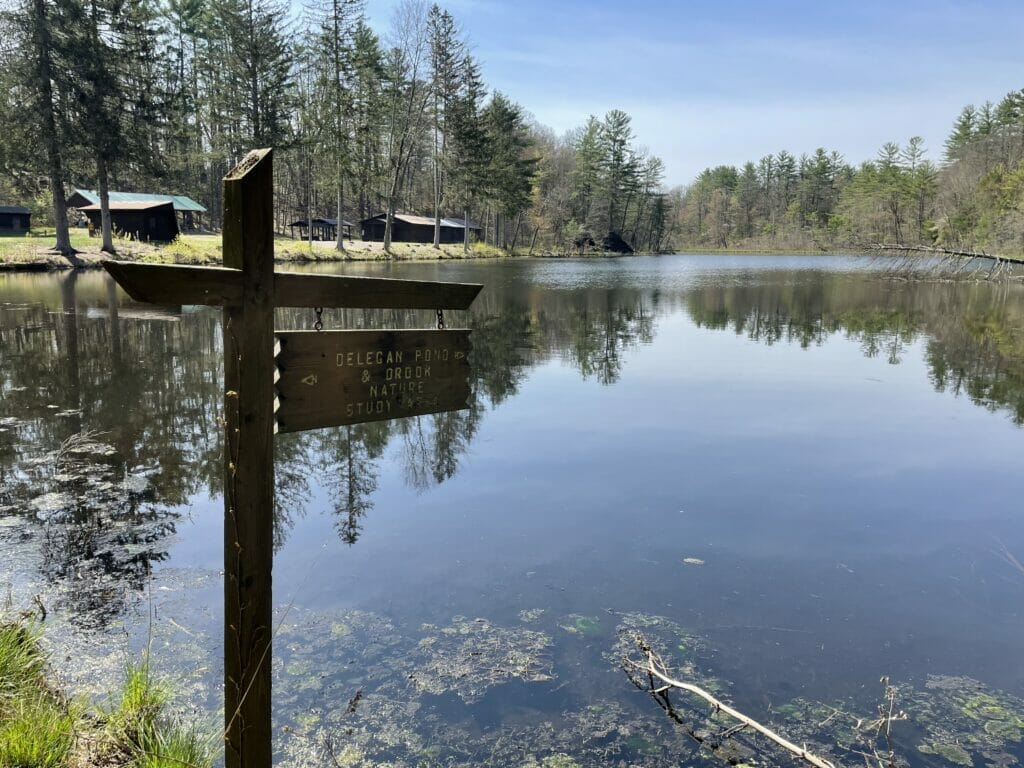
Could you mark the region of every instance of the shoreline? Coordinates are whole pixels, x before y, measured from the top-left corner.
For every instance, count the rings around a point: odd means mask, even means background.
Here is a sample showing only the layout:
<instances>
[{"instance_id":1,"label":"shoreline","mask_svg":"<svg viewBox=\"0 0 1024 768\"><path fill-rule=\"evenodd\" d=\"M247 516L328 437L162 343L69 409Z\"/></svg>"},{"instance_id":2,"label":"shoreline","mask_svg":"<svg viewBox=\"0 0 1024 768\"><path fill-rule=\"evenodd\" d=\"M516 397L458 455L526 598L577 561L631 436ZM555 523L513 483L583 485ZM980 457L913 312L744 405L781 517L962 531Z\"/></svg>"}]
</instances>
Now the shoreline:
<instances>
[{"instance_id":1,"label":"shoreline","mask_svg":"<svg viewBox=\"0 0 1024 768\"><path fill-rule=\"evenodd\" d=\"M600 251L558 253L544 250L531 255L518 250L513 254L491 245L474 244L467 254L461 244L445 244L438 250L428 243L394 243L390 253L385 252L380 242L351 241L344 252L335 251L332 244L316 242L312 248L306 243L278 237L275 250L275 264L306 265L324 263L339 263L469 261L485 259L531 259L535 260L596 259L636 256L667 255L796 256L863 256L867 252L851 248L819 249L780 248L719 248L684 246L668 250L628 254ZM220 235L202 235L160 246L122 240L115 255L108 254L91 244L79 248L71 260L47 247L33 248L22 240L22 248L6 253L0 246L0 274L19 272L26 273L100 269L106 259L202 266L221 266Z\"/></svg>"},{"instance_id":2,"label":"shoreline","mask_svg":"<svg viewBox=\"0 0 1024 768\"><path fill-rule=\"evenodd\" d=\"M306 243L299 247L293 240L277 238L274 263L303 265L325 263L340 263L470 261L485 259L540 259L607 258L636 255L658 255L654 252L627 254L597 251L581 254L573 252L564 253L540 252L530 255L518 249L512 253L491 245L474 244L467 254L461 244L443 244L438 251L429 243L394 243L390 253L384 251L381 242L352 241L342 253L327 244L315 243L311 251ZM201 245L179 241L160 246L154 246L129 241L118 244L116 254L107 254L94 245L80 246L70 259L46 246L33 248L22 241L21 247L6 254L0 247L0 273L25 272L52 272L101 269L103 260L113 259L144 262L202 266L220 266L222 262L219 236L204 236ZM676 251L663 251L660 255L668 255Z\"/></svg>"}]
</instances>

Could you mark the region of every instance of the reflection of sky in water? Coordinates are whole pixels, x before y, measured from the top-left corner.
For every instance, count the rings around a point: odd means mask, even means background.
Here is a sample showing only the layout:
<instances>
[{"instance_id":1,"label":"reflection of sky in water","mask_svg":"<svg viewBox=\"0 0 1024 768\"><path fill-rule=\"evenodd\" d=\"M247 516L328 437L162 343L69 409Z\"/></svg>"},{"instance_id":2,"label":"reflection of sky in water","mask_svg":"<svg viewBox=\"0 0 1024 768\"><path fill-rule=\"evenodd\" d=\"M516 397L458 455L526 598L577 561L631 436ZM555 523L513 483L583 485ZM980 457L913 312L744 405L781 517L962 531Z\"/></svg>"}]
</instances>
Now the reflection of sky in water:
<instances>
[{"instance_id":1,"label":"reflection of sky in water","mask_svg":"<svg viewBox=\"0 0 1024 768\"><path fill-rule=\"evenodd\" d=\"M476 333L474 343L504 344L480 375L518 382L499 396L482 397L455 475L441 483L410 484L410 456L416 456L416 430L387 432L380 456L362 456L377 475L357 542L349 547L338 536L338 464L324 461L334 431L297 437L309 452L296 465L310 482L288 514L294 519L275 561L276 604L294 604L294 616L341 616L354 609L387 616L410 645L458 616L485 618L499 628L521 626L520 611L546 609L534 630L551 633L554 669L573 686L511 681L474 703L476 728L579 708L587 690L580 662L602 682L591 694L655 718L605 656L620 616L633 612L665 616L703 640L711 675L734 683L730 697L757 713L794 697L860 699L870 712L878 676L921 681L928 674L966 675L1023 695L1024 578L998 554L1002 545L1024 560L1018 475L1024 432L1012 422L1024 365L1024 333L1019 288L962 288L933 284L895 286L860 276L821 275L828 266L863 272L864 261L809 258L694 257L620 260L352 267L373 274L485 282L471 325L479 329L496 318L496 331ZM180 573L218 571L222 558L220 497L201 490L191 493L154 583L177 596L157 616L205 632L209 650L219 650L217 583L174 593ZM329 709L365 680L331 652L330 629L320 629L330 685L281 695L293 706ZM1000 387L973 399L935 390L935 355L980 377L995 375ZM783 334L771 344L742 324L753 308L813 337L806 349ZM426 696L416 722L437 718L467 729L465 704ZM562 629L569 615L599 618L592 634ZM83 276L78 301L102 305L104 293ZM999 323L998 334L966 333L978 315ZM301 625L281 651L284 665L301 646ZM80 349L83 369L102 367L98 349ZM2 291L25 303L24 284L8 278ZM33 563L22 555L13 580L30 578ZM37 293L61 299L49 282L32 278ZM897 366L887 360L897 324L900 334ZM146 607L123 620L142 632ZM863 351L880 338L883 350L869 358ZM428 443L435 424L428 417L422 424ZM7 347L6 366L20 359Z\"/></svg>"}]
</instances>

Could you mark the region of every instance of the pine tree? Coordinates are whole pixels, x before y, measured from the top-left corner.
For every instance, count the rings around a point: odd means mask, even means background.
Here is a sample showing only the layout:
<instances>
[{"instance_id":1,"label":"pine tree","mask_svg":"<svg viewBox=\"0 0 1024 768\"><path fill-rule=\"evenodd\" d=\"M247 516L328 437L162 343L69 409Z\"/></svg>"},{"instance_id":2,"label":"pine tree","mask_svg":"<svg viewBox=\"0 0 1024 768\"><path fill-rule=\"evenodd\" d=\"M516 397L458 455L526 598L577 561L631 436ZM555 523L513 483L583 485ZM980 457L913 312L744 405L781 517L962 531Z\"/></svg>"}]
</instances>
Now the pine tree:
<instances>
[{"instance_id":1,"label":"pine tree","mask_svg":"<svg viewBox=\"0 0 1024 768\"><path fill-rule=\"evenodd\" d=\"M88 4L65 3L69 32L65 37L70 88L75 111L76 143L94 164L101 209L102 251L114 252L109 204L109 177L118 164L149 165L158 155L153 138L159 119L156 69L160 66L157 54L155 17L145 0L89 0Z\"/></svg>"},{"instance_id":2,"label":"pine tree","mask_svg":"<svg viewBox=\"0 0 1024 768\"><path fill-rule=\"evenodd\" d=\"M361 17L362 5L361 0L324 0L315 12L318 28L312 48L316 53L313 64L317 73L318 87L312 105L321 116L321 123L330 129L326 131L329 162L331 169L337 222L336 237L336 249L343 252L344 185L351 168L350 126L347 117L351 112L351 81L353 74L352 39L356 24Z\"/></svg>"},{"instance_id":3,"label":"pine tree","mask_svg":"<svg viewBox=\"0 0 1024 768\"><path fill-rule=\"evenodd\" d=\"M451 199L461 207L465 224L463 246L468 253L469 243L470 210L476 201L489 163L487 138L481 114L485 90L478 65L471 55L465 54L460 69L459 86L449 113L448 131L450 138L449 186Z\"/></svg>"},{"instance_id":4,"label":"pine tree","mask_svg":"<svg viewBox=\"0 0 1024 768\"><path fill-rule=\"evenodd\" d=\"M594 116L590 116L574 141L575 158L571 178L571 196L576 218L582 230L575 235L588 237L594 200L599 191L602 165L604 161L603 148L601 144L601 124Z\"/></svg>"},{"instance_id":5,"label":"pine tree","mask_svg":"<svg viewBox=\"0 0 1024 768\"><path fill-rule=\"evenodd\" d=\"M629 181L632 157L631 144L633 138L630 116L621 110L610 110L601 125L600 142L602 150L603 192L607 209L607 231L614 231Z\"/></svg>"},{"instance_id":6,"label":"pine tree","mask_svg":"<svg viewBox=\"0 0 1024 768\"><path fill-rule=\"evenodd\" d=\"M973 105L968 105L963 108L954 125L953 129L945 144L945 156L948 161L953 161L959 159L962 152L977 136L977 111Z\"/></svg>"},{"instance_id":7,"label":"pine tree","mask_svg":"<svg viewBox=\"0 0 1024 768\"><path fill-rule=\"evenodd\" d=\"M377 37L364 20L359 19L354 30L352 54L353 82L351 90L353 147L352 154L355 165L354 175L358 212L361 221L377 211L380 195L375 192L383 182L382 137L384 121L384 105L381 93L384 74L383 54Z\"/></svg>"},{"instance_id":8,"label":"pine tree","mask_svg":"<svg viewBox=\"0 0 1024 768\"><path fill-rule=\"evenodd\" d=\"M484 120L485 132L490 150L488 174L491 183L490 192L493 202L500 213L508 218L517 217L517 223L529 203L536 160L526 153L532 145L521 107L499 93L495 93L484 110ZM514 248L518 228L517 224L510 248Z\"/></svg>"},{"instance_id":9,"label":"pine tree","mask_svg":"<svg viewBox=\"0 0 1024 768\"><path fill-rule=\"evenodd\" d=\"M25 6L15 12L16 17L11 27L19 31L20 53L17 59L24 81L31 84L29 91L31 108L38 119L46 160L46 170L52 202L56 237L55 250L70 258L74 252L71 246L65 197L65 152L63 148L66 126L58 110L54 84L60 91L63 82L56 79L63 71L61 57L61 33L66 27L56 5L43 0L26 0Z\"/></svg>"},{"instance_id":10,"label":"pine tree","mask_svg":"<svg viewBox=\"0 0 1024 768\"><path fill-rule=\"evenodd\" d=\"M432 163L433 169L434 247L440 248L440 233L441 211L445 196L445 179L450 164L448 141L450 130L451 115L460 86L459 64L464 58L464 46L458 37L455 21L451 14L434 4L428 14L428 30L430 50L430 77L433 129Z\"/></svg>"},{"instance_id":11,"label":"pine tree","mask_svg":"<svg viewBox=\"0 0 1024 768\"><path fill-rule=\"evenodd\" d=\"M234 127L229 129L227 147L233 162L253 147L287 146L290 140L290 118L294 103L291 71L293 59L287 40L288 33L286 7L274 0L219 0L213 6L213 22L216 32L208 51L208 65L220 71L213 78L219 103L213 108L219 112L223 122Z\"/></svg>"}]
</instances>

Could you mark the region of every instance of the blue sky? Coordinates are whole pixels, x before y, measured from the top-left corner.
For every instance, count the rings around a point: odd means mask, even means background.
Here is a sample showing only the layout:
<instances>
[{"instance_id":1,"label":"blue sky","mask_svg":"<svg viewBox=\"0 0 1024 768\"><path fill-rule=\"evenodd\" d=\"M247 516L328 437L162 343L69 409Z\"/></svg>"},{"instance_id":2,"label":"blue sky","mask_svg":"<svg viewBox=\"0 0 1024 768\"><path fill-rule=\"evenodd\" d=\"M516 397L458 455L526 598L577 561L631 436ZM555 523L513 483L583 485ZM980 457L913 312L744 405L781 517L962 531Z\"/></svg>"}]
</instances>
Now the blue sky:
<instances>
[{"instance_id":1,"label":"blue sky","mask_svg":"<svg viewBox=\"0 0 1024 768\"><path fill-rule=\"evenodd\" d=\"M1024 1L948 2L857 1L779 2L732 1L702 2L579 0L450 0L446 4L472 42L489 85L518 101L542 123L561 133L615 107L631 113L637 141L665 160L668 185L688 183L702 168L722 163L738 164L785 148L797 154L822 146L840 151L852 163L873 157L883 142L923 135L933 160L941 160L942 144L957 113L966 104L998 99L1009 90L1024 87ZM385 31L395 0L367 0L367 13L378 32Z\"/></svg>"}]
</instances>

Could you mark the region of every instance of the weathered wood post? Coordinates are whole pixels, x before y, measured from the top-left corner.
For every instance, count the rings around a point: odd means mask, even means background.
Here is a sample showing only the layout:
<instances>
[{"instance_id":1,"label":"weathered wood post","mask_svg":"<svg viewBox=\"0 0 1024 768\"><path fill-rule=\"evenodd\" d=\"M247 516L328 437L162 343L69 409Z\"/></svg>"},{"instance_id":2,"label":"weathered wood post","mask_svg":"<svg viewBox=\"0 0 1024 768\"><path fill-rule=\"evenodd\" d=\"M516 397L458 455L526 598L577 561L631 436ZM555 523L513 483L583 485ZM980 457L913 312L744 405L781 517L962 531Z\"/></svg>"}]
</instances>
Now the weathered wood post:
<instances>
[{"instance_id":1,"label":"weathered wood post","mask_svg":"<svg viewBox=\"0 0 1024 768\"><path fill-rule=\"evenodd\" d=\"M198 267L107 261L103 265L134 300L160 304L195 304L223 306L225 409L224 565L225 675L225 768L270 768L272 763L271 684L274 433L349 424L464 408L469 395L468 330L427 330L280 332L281 349L275 347L274 306L436 309L467 309L481 290L480 285L280 272L273 272L272 150L253 150L224 180L223 267ZM277 363L282 367L279 382L281 408L278 412L275 385Z\"/></svg>"},{"instance_id":2,"label":"weathered wood post","mask_svg":"<svg viewBox=\"0 0 1024 768\"><path fill-rule=\"evenodd\" d=\"M223 259L225 267L241 270L241 303L223 307L223 325L225 380L225 554L225 768L268 768L272 765L271 688L273 494L274 376L274 284L272 186L272 150L253 150L224 180Z\"/></svg>"}]
</instances>

